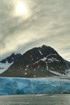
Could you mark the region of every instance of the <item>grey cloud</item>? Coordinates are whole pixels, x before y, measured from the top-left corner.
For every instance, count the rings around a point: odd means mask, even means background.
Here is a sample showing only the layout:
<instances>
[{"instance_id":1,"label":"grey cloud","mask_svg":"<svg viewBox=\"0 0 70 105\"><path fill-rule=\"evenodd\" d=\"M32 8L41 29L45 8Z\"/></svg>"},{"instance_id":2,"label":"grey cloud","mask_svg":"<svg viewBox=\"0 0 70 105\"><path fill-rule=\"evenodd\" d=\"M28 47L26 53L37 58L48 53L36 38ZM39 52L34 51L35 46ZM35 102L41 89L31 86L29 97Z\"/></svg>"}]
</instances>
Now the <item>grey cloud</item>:
<instances>
[{"instance_id":1,"label":"grey cloud","mask_svg":"<svg viewBox=\"0 0 70 105\"><path fill-rule=\"evenodd\" d=\"M13 4L15 0L12 0L10 4L10 1L8 0L1 0L0 3L0 36L0 50L4 53L2 54L1 52L0 56L3 56L10 53L14 51L17 52L24 52L30 48L44 44L49 45L53 47L54 47L63 57L65 52L66 54L67 49L66 49L70 44L70 40L69 42L70 36L70 28L69 30L70 24L70 16L69 12L70 8L70 0L38 0L32 1L34 0L28 0L30 1L25 0L28 4L32 14L31 15L31 16L26 19L25 20L16 16L17 17L13 17L11 14L13 9ZM14 50L9 50L10 45L11 47L13 42L16 47L12 49ZM23 38L23 43L16 43L19 41L19 37L22 38ZM28 41L28 42L25 43L26 38ZM29 38L30 36L31 40L29 40L28 40ZM22 1L24 0L20 0ZM8 45L9 42L9 46ZM63 50L64 49L66 50ZM67 60L67 57L66 58Z\"/></svg>"}]
</instances>

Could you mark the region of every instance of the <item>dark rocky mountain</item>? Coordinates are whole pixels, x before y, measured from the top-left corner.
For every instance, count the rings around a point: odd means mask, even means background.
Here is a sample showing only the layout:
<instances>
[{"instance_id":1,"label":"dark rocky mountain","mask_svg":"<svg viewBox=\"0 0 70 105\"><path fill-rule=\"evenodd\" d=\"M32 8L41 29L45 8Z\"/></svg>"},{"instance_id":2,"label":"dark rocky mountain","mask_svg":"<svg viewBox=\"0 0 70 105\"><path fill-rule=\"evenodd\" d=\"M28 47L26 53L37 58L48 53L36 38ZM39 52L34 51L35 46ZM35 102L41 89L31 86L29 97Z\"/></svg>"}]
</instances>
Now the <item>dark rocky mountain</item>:
<instances>
[{"instance_id":1,"label":"dark rocky mountain","mask_svg":"<svg viewBox=\"0 0 70 105\"><path fill-rule=\"evenodd\" d=\"M15 62L19 59L20 59L21 55L22 56L20 53L16 54L12 53L10 56L0 61L0 63L6 63L6 62L10 63Z\"/></svg>"},{"instance_id":2,"label":"dark rocky mountain","mask_svg":"<svg viewBox=\"0 0 70 105\"><path fill-rule=\"evenodd\" d=\"M0 76L9 77L27 77L31 78L36 77L41 77L54 76L65 75L70 67L70 62L69 62L65 60L52 48L48 46L43 45L42 47L37 47L30 50L23 54L22 57L11 65L8 70L7 69L4 73L3 72Z\"/></svg>"},{"instance_id":3,"label":"dark rocky mountain","mask_svg":"<svg viewBox=\"0 0 70 105\"><path fill-rule=\"evenodd\" d=\"M13 63L19 60L22 56L19 52L19 54L13 54L15 53L12 54L4 59L0 61L0 74L7 70Z\"/></svg>"}]
</instances>

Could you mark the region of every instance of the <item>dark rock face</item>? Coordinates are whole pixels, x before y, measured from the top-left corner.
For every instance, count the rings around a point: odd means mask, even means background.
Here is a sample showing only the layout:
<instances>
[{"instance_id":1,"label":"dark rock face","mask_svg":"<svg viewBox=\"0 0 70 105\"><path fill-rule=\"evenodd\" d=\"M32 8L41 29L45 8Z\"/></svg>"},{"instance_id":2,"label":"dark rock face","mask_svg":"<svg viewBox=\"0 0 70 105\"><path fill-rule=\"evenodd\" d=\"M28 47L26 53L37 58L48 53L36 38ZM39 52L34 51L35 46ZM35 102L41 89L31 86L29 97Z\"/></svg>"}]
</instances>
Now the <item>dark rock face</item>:
<instances>
[{"instance_id":1,"label":"dark rock face","mask_svg":"<svg viewBox=\"0 0 70 105\"><path fill-rule=\"evenodd\" d=\"M21 58L19 57L23 56L19 53L20 54L13 54L15 53L12 54L8 57L6 58L1 61L0 62L1 63L6 63L6 62L10 63L15 62L19 59Z\"/></svg>"},{"instance_id":2,"label":"dark rock face","mask_svg":"<svg viewBox=\"0 0 70 105\"><path fill-rule=\"evenodd\" d=\"M22 56L18 61L14 62L14 63L8 70L1 74L1 76L14 77L31 77L29 78L38 77L42 77L53 76L58 75L56 76L63 74L65 74L70 67L70 63L62 58L54 49L48 46L43 45L42 47L37 47L32 49L28 51L24 54Z\"/></svg>"}]
</instances>

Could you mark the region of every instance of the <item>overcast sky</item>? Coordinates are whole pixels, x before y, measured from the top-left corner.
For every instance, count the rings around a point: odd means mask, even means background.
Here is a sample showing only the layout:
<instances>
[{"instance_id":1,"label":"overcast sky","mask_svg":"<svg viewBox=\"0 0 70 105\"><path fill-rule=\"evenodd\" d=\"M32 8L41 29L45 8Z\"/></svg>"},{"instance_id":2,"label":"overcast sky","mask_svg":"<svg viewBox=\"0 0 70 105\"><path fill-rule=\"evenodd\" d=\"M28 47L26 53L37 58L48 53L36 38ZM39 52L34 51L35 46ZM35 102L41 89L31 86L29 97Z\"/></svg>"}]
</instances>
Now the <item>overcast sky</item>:
<instances>
[{"instance_id":1,"label":"overcast sky","mask_svg":"<svg viewBox=\"0 0 70 105\"><path fill-rule=\"evenodd\" d=\"M0 0L0 59L4 58L5 57L13 52L17 53L18 52L24 53L26 51L34 47L38 46L42 46L43 44L48 45L54 48L61 56L70 61L70 0L10 0Z\"/></svg>"}]
</instances>

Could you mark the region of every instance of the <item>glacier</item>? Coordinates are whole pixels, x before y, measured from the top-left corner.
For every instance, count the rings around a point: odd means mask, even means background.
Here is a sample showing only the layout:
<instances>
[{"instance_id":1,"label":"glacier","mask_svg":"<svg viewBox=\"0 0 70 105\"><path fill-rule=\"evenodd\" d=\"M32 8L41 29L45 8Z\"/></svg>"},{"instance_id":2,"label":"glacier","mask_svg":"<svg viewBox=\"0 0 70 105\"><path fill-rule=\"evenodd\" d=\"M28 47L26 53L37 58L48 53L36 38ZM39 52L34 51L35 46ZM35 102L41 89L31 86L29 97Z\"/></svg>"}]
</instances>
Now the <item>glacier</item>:
<instances>
[{"instance_id":1,"label":"glacier","mask_svg":"<svg viewBox=\"0 0 70 105\"><path fill-rule=\"evenodd\" d=\"M0 77L0 95L11 95L26 94L57 94L70 93L70 80L69 79L65 79L61 78L62 79L55 77L57 78L52 77L42 78L12 78Z\"/></svg>"}]
</instances>

